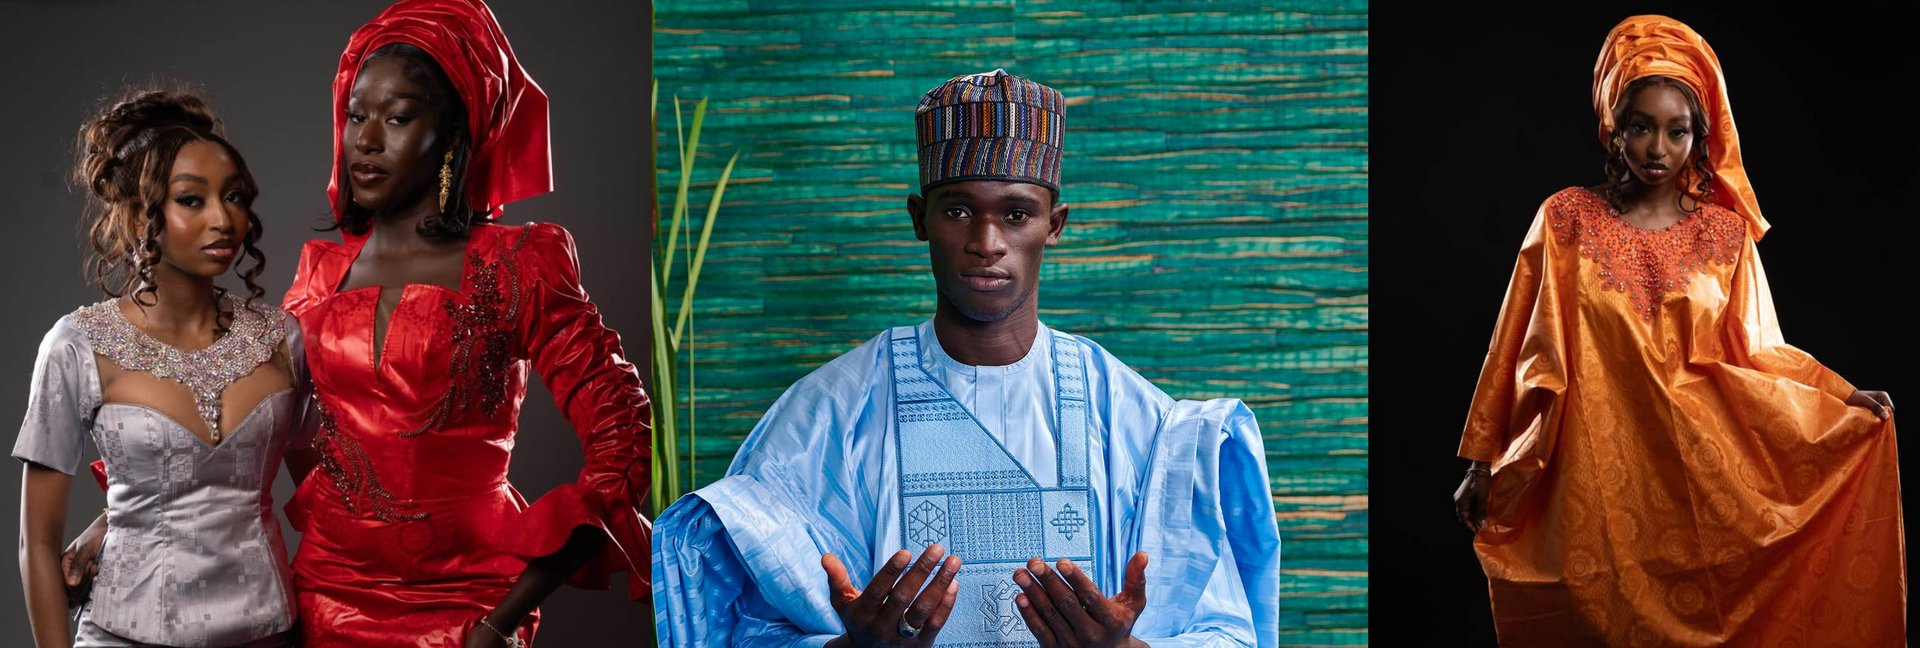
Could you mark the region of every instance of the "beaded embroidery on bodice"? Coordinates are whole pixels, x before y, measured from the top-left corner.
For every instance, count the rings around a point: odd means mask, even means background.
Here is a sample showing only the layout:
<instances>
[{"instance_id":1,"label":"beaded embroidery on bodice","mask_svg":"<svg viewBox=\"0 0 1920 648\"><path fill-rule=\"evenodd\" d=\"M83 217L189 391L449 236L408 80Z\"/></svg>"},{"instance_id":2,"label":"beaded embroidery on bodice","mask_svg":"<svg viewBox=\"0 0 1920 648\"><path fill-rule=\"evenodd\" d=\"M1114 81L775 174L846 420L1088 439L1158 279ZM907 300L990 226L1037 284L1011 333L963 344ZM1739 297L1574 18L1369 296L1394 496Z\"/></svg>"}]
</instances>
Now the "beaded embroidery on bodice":
<instances>
[{"instance_id":1,"label":"beaded embroidery on bodice","mask_svg":"<svg viewBox=\"0 0 1920 648\"><path fill-rule=\"evenodd\" d=\"M193 393L198 414L209 427L213 442L220 442L221 393L229 384L250 374L260 365L268 361L285 337L285 312L270 306L249 306L236 296L224 295L221 305L233 315L228 331L206 348L190 351L175 348L156 340L127 320L116 300L108 300L77 309L73 316L96 353L131 371L145 372L159 378L182 384Z\"/></svg>"},{"instance_id":2,"label":"beaded embroidery on bodice","mask_svg":"<svg viewBox=\"0 0 1920 648\"><path fill-rule=\"evenodd\" d=\"M1661 297L1685 286L1695 273L1710 264L1734 264L1745 242L1745 223L1735 214L1715 205L1704 205L1669 227L1655 230L1641 229L1622 219L1605 199L1589 190L1578 189L1561 192L1547 209L1551 228L1561 244L1577 242L1580 256L1597 264L1604 289L1627 293L1634 313L1649 321L1658 313Z\"/></svg>"}]
</instances>

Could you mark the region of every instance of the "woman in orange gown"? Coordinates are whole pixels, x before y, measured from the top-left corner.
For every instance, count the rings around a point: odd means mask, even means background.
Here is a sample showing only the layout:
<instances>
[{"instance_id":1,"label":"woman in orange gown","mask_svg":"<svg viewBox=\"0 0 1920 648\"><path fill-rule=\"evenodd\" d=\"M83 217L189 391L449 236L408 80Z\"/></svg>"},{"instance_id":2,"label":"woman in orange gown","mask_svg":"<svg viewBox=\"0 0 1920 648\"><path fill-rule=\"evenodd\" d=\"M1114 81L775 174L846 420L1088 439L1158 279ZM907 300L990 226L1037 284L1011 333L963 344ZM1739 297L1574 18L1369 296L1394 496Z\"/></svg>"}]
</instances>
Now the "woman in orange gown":
<instances>
[{"instance_id":1,"label":"woman in orange gown","mask_svg":"<svg viewBox=\"0 0 1920 648\"><path fill-rule=\"evenodd\" d=\"M1595 67L1594 106L1609 155L1604 185L1562 190L1542 204L1522 247L1477 388L1458 454L1474 463L1454 496L1460 520L1476 531L1474 545L1488 581L1500 643L1514 646L1773 645L1899 646L1905 638L1904 550L1892 401L1882 392L1861 391L1782 339L1755 244L1768 230L1746 176L1717 58L1699 34L1669 18L1638 15L1612 30Z\"/></svg>"}]
</instances>

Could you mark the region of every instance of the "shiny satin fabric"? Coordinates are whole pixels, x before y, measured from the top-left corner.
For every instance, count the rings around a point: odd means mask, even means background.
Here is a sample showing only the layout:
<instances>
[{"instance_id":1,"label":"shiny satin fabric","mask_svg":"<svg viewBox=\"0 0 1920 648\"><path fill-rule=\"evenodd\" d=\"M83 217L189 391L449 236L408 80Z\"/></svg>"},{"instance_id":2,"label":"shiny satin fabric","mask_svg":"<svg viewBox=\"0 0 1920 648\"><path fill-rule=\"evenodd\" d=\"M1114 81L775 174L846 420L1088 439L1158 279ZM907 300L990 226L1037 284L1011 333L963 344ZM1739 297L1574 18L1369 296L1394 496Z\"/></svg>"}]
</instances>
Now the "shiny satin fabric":
<instances>
[{"instance_id":1,"label":"shiny satin fabric","mask_svg":"<svg viewBox=\"0 0 1920 648\"><path fill-rule=\"evenodd\" d=\"M1147 607L1133 633L1155 646L1278 645L1280 546L1258 425L1239 400L1175 401L1090 340L1041 328L1027 357L1007 366L968 366L945 353L928 321L916 329L921 370L972 415L1007 455L1040 481L1057 479L1059 455L1049 422L1055 411L1054 340L1073 340L1087 360L1087 407L1091 415L1086 482L1098 512L1087 516L1101 525L1101 560L1087 568L1105 583L1120 583L1125 561L1136 551L1147 551ZM658 643L672 647L818 645L845 631L830 604L821 559L823 552L841 556L854 583L865 583L905 541L910 521L900 510L900 464L892 428L895 417L890 371L894 350L886 332L811 373L787 390L749 435L723 479L680 499L659 517L653 564ZM954 608L948 625L1022 624L1005 606Z\"/></svg>"},{"instance_id":2,"label":"shiny satin fabric","mask_svg":"<svg viewBox=\"0 0 1920 648\"><path fill-rule=\"evenodd\" d=\"M1615 131L1614 112L1628 85L1644 77L1662 76L1678 80L1693 91L1708 119L1708 162L1713 171L1712 194L1708 200L1734 211L1746 220L1752 240L1761 240L1770 226L1760 211L1749 179L1744 168L1737 133L1719 60L1704 38L1684 24L1664 16L1645 15L1626 18L1609 33L1594 67L1593 106L1599 121L1599 137L1604 145Z\"/></svg>"},{"instance_id":3,"label":"shiny satin fabric","mask_svg":"<svg viewBox=\"0 0 1920 648\"><path fill-rule=\"evenodd\" d=\"M505 204L552 191L552 171L549 157L548 98L521 66L491 9L479 0L403 0L393 4L353 34L342 56L333 83L333 167L327 192L336 217L343 213L341 134L345 125L346 106L364 58L383 45L405 43L420 47L439 64L465 105L472 153L467 168L467 194L473 209L497 219Z\"/></svg>"},{"instance_id":4,"label":"shiny satin fabric","mask_svg":"<svg viewBox=\"0 0 1920 648\"><path fill-rule=\"evenodd\" d=\"M306 328L321 423L312 445L321 463L300 486L287 510L303 536L293 563L306 645L460 646L471 623L500 602L529 559L557 552L575 528L589 525L608 532L607 546L570 583L605 589L612 573L626 571L635 597L649 591L644 569L648 530L635 507L648 485L648 404L633 366L624 360L617 334L605 328L579 283L573 242L563 228L545 224L512 227L480 223L472 233L464 279L458 290L432 285L407 285L389 323L377 363L373 351L374 320L381 287L335 291L359 250L358 242L309 241L286 303ZM586 463L577 482L557 488L530 506L505 479L530 366L541 375L582 442Z\"/></svg>"},{"instance_id":5,"label":"shiny satin fabric","mask_svg":"<svg viewBox=\"0 0 1920 648\"><path fill-rule=\"evenodd\" d=\"M62 319L43 341L32 401L13 455L73 475L80 466L83 438L90 435L104 460L107 473L108 525L88 603L79 616L77 646L146 645L209 647L244 645L274 637L291 629L296 615L285 547L270 488L299 423L307 393L296 362L292 387L261 399L219 445L210 445L159 411L134 403L103 402L94 348L71 316ZM286 348L298 358L302 339L286 317Z\"/></svg>"},{"instance_id":6,"label":"shiny satin fabric","mask_svg":"<svg viewBox=\"0 0 1920 648\"><path fill-rule=\"evenodd\" d=\"M1635 230L1594 193L1573 187L1550 198L1541 208L1521 250L1476 392L1458 454L1494 464L1486 525L1473 544L1487 575L1500 643L1513 646L1708 645L1899 646L1905 635L1904 545L1894 424L1844 402L1854 387L1782 339L1762 265L1740 215L1710 205L1663 232ZM1672 289L1645 293L1652 310L1636 309L1634 284L1666 286ZM1644 282L1649 267L1665 273Z\"/></svg>"}]
</instances>

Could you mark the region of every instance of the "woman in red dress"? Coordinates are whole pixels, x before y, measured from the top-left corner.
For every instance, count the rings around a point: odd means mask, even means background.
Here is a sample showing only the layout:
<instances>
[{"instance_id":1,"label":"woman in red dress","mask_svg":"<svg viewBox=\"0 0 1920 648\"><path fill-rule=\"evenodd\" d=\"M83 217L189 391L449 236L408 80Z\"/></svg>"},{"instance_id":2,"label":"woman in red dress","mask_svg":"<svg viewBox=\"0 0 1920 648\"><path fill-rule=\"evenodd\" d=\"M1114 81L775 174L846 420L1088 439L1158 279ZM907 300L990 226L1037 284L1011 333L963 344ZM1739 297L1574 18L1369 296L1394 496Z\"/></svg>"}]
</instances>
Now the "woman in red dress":
<instances>
[{"instance_id":1,"label":"woman in red dress","mask_svg":"<svg viewBox=\"0 0 1920 648\"><path fill-rule=\"evenodd\" d=\"M352 35L334 81L335 170L329 192L341 239L308 242L284 304L306 331L319 423L310 450L319 467L298 487L287 513L302 536L293 567L305 646L499 646L532 639L538 604L563 582L604 589L613 572L627 571L631 595L646 593L647 528L635 508L649 484L649 406L635 370L581 286L573 240L554 224L496 225L503 204L551 191L546 96L520 67L491 11L477 0L410 0L397 3ZM538 373L581 439L586 463L577 482L554 490L529 506L506 478L529 367Z\"/></svg>"},{"instance_id":2,"label":"woman in red dress","mask_svg":"<svg viewBox=\"0 0 1920 648\"><path fill-rule=\"evenodd\" d=\"M309 240L282 306L300 320L314 392L311 445L289 452L289 463L318 466L300 482L286 513L302 538L292 565L304 646L526 646L536 631L538 604L564 582L605 589L612 574L626 571L631 597L647 594L648 527L635 508L649 487L649 403L635 370L581 286L573 240L553 224L496 225L503 204L551 191L546 96L519 65L494 15L480 0L402 0L353 33L333 82L335 157L329 195L342 241ZM580 437L586 462L577 481L551 491L530 506L506 479L529 367L538 372ZM99 522L74 547L70 572L85 571L100 545Z\"/></svg>"}]
</instances>

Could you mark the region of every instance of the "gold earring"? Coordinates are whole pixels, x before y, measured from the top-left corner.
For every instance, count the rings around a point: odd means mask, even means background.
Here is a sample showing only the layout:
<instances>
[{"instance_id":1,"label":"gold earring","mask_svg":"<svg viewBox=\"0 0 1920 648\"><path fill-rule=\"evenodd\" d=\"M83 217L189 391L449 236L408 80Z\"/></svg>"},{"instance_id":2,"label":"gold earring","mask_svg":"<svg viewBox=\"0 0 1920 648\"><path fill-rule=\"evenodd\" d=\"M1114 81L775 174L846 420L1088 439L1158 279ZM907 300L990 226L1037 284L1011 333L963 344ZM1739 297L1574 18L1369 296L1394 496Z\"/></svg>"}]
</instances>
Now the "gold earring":
<instances>
[{"instance_id":1,"label":"gold earring","mask_svg":"<svg viewBox=\"0 0 1920 648\"><path fill-rule=\"evenodd\" d=\"M439 174L440 182L439 205L441 211L445 210L451 185L452 173L450 166L454 153L450 148L445 154L443 160L443 166Z\"/></svg>"}]
</instances>

